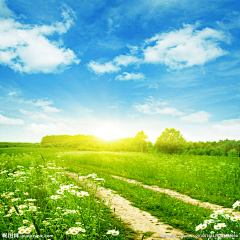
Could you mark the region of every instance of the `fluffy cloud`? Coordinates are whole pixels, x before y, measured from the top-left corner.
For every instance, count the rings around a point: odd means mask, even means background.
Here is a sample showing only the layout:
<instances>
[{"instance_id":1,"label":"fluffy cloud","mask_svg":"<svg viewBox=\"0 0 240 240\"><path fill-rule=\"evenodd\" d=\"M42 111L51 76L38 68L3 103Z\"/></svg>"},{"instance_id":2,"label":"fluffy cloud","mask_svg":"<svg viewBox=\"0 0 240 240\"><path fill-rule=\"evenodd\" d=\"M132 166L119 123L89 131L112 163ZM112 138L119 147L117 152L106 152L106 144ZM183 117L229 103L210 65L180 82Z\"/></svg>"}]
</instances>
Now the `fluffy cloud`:
<instances>
[{"instance_id":1,"label":"fluffy cloud","mask_svg":"<svg viewBox=\"0 0 240 240\"><path fill-rule=\"evenodd\" d=\"M43 107L47 106L51 104L52 104L54 103L50 100L51 101L48 100L39 99L35 100L30 100L27 102L35 106L39 106Z\"/></svg>"},{"instance_id":2,"label":"fluffy cloud","mask_svg":"<svg viewBox=\"0 0 240 240\"><path fill-rule=\"evenodd\" d=\"M119 55L112 60L104 64L102 64L92 61L87 65L89 69L97 74L110 73L116 72L120 70L120 66L127 66L131 64L162 64L172 69L179 69L188 68L197 65L202 65L209 61L210 61L227 54L228 52L224 50L220 47L220 42L228 42L229 40L223 31L206 28L199 30L195 29L200 25L197 22L195 25L183 24L183 28L166 33L157 34L151 38L144 41L141 48L129 46L130 50L130 53L126 55Z\"/></svg>"},{"instance_id":3,"label":"fluffy cloud","mask_svg":"<svg viewBox=\"0 0 240 240\"><path fill-rule=\"evenodd\" d=\"M124 65L122 66L127 66L131 64L134 64L140 61L139 60L137 57L129 55L120 55L116 57L115 56L114 62L117 66Z\"/></svg>"},{"instance_id":4,"label":"fluffy cloud","mask_svg":"<svg viewBox=\"0 0 240 240\"><path fill-rule=\"evenodd\" d=\"M0 125L24 125L24 121L20 119L10 118L4 116L0 114Z\"/></svg>"},{"instance_id":5,"label":"fluffy cloud","mask_svg":"<svg viewBox=\"0 0 240 240\"><path fill-rule=\"evenodd\" d=\"M110 61L106 63L102 64L99 63L94 61L90 61L87 65L88 69L96 74L100 74L117 72L121 70L122 69L118 66L127 66L131 64L134 64L140 61L141 60L136 57L131 55L119 55L112 60L114 61Z\"/></svg>"},{"instance_id":6,"label":"fluffy cloud","mask_svg":"<svg viewBox=\"0 0 240 240\"><path fill-rule=\"evenodd\" d=\"M23 24L16 20L9 11L6 17L1 16L0 21L0 64L12 68L14 71L22 73L52 73L61 71L71 64L77 64L81 61L76 56L73 51L62 46L61 41L57 42L52 41L47 38L55 33L60 34L65 34L74 22L74 12L68 7L65 4L62 12L63 22L56 22L48 26L46 25L35 25ZM1 0L0 7L5 3ZM6 6L4 4L5 8L4 12L7 13Z\"/></svg>"},{"instance_id":7,"label":"fluffy cloud","mask_svg":"<svg viewBox=\"0 0 240 240\"><path fill-rule=\"evenodd\" d=\"M102 64L99 63L94 61L90 61L87 65L88 69L96 74L100 74L117 72L121 70L120 66L125 66L125 67L132 64L140 63L141 59L137 58L137 57L130 54L126 55L120 55L114 58L113 61L110 61L106 63Z\"/></svg>"},{"instance_id":8,"label":"fluffy cloud","mask_svg":"<svg viewBox=\"0 0 240 240\"><path fill-rule=\"evenodd\" d=\"M181 121L185 122L198 123L207 123L210 117L211 117L213 116L209 113L204 111L198 111L200 112L189 114L191 115L181 117Z\"/></svg>"},{"instance_id":9,"label":"fluffy cloud","mask_svg":"<svg viewBox=\"0 0 240 240\"><path fill-rule=\"evenodd\" d=\"M100 74L116 72L120 70L120 68L112 63L113 62L108 62L104 64L101 64L97 62L93 61L92 61L88 64L87 65L88 69L92 71L96 74Z\"/></svg>"},{"instance_id":10,"label":"fluffy cloud","mask_svg":"<svg viewBox=\"0 0 240 240\"><path fill-rule=\"evenodd\" d=\"M23 109L19 109L20 112L25 115L30 115L32 113L28 111Z\"/></svg>"},{"instance_id":11,"label":"fluffy cloud","mask_svg":"<svg viewBox=\"0 0 240 240\"><path fill-rule=\"evenodd\" d=\"M147 40L146 39L146 44L143 50L144 58L144 63L163 64L173 69L180 69L194 66L195 65L202 65L207 62L216 58L224 55L228 53L219 47L219 42L227 42L228 40L223 32L209 28L207 28L200 30L195 30L198 24L192 25L184 24L182 29L172 31L168 33L157 34L153 37Z\"/></svg>"},{"instance_id":12,"label":"fluffy cloud","mask_svg":"<svg viewBox=\"0 0 240 240\"><path fill-rule=\"evenodd\" d=\"M60 112L63 110L61 109L57 109L56 107L44 106L42 107L44 112L49 113L55 113Z\"/></svg>"},{"instance_id":13,"label":"fluffy cloud","mask_svg":"<svg viewBox=\"0 0 240 240\"><path fill-rule=\"evenodd\" d=\"M149 97L144 104L141 104L137 103L132 106L135 107L137 111L142 113L151 115L156 114L163 114L175 116L181 116L186 114L180 111L175 108L171 107L163 107L163 106L167 105L167 102L159 100L155 100L153 97Z\"/></svg>"},{"instance_id":14,"label":"fluffy cloud","mask_svg":"<svg viewBox=\"0 0 240 240\"><path fill-rule=\"evenodd\" d=\"M27 100L19 99L20 104L21 103L25 103L35 106L40 107L42 108L44 112L49 113L55 113L63 111L62 109L59 109L55 107L50 107L49 105L53 104L53 101L51 100L46 100L40 99L34 100L36 99ZM26 114L27 111L20 109L20 111L24 114Z\"/></svg>"},{"instance_id":15,"label":"fluffy cloud","mask_svg":"<svg viewBox=\"0 0 240 240\"><path fill-rule=\"evenodd\" d=\"M137 81L141 80L140 81L145 79L145 78L144 74L140 73L130 73L124 72L123 75L119 75L115 78L116 80L125 81L132 80Z\"/></svg>"}]
</instances>

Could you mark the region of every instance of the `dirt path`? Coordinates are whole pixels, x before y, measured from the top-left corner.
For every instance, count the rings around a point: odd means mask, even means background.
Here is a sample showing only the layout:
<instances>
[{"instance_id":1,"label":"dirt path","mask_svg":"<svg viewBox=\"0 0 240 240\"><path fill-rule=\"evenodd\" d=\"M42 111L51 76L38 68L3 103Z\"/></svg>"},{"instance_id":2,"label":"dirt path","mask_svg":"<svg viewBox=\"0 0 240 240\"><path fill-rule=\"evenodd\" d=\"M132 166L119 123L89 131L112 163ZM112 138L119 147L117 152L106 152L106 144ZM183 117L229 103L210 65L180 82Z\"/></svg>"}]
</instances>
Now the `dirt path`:
<instances>
[{"instance_id":1,"label":"dirt path","mask_svg":"<svg viewBox=\"0 0 240 240\"><path fill-rule=\"evenodd\" d=\"M188 196L169 189L160 188L157 186L153 186L145 185L142 183L135 180L133 180L122 177L111 175L112 177L125 181L129 183L136 184L148 189L162 193L168 194L170 196L174 198L176 198L187 203L189 203L195 205L199 205L200 207L207 208L214 210L219 210L224 209L233 211L233 209L227 208L225 208L221 206L213 204L207 202L203 202L199 200L195 199L192 198ZM236 216L240 216L240 212L232 212L232 214Z\"/></svg>"},{"instance_id":2,"label":"dirt path","mask_svg":"<svg viewBox=\"0 0 240 240\"><path fill-rule=\"evenodd\" d=\"M102 188L104 187L98 187L97 191L97 195L106 200L106 204L109 204L109 201L111 201L110 207L113 212L115 209L115 214L120 218L121 218L124 223L129 223L131 227L134 231L139 232L141 236L147 232L153 232L153 236L143 239L146 240L155 240L163 238L170 240L184 239L176 236L180 236L187 235L187 234L178 229L174 229L170 226L166 224L159 222L157 218L150 215L150 213L141 210L137 208L132 206L130 202L114 192L113 190ZM70 176L78 181L84 181L87 179L79 177L76 173L66 172L67 175ZM89 187L92 184L88 183ZM172 230L167 229L171 228Z\"/></svg>"}]
</instances>

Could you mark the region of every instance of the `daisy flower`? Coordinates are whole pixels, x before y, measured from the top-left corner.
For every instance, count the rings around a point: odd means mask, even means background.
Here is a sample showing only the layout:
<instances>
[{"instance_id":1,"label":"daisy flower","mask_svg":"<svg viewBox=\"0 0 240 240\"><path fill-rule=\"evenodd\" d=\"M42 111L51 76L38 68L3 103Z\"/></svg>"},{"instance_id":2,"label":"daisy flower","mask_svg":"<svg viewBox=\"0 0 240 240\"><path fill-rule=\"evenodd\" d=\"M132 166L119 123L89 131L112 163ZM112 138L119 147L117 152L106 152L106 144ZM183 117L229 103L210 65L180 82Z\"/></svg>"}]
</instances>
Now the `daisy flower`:
<instances>
[{"instance_id":1,"label":"daisy flower","mask_svg":"<svg viewBox=\"0 0 240 240\"><path fill-rule=\"evenodd\" d=\"M65 192L61 189L60 189L56 191L58 194L63 194Z\"/></svg>"},{"instance_id":2,"label":"daisy flower","mask_svg":"<svg viewBox=\"0 0 240 240\"><path fill-rule=\"evenodd\" d=\"M53 195L49 197L52 199L57 199L61 197L58 195Z\"/></svg>"},{"instance_id":3,"label":"daisy flower","mask_svg":"<svg viewBox=\"0 0 240 240\"><path fill-rule=\"evenodd\" d=\"M32 228L28 227L30 228L26 228L25 230L25 234L30 234L32 232Z\"/></svg>"},{"instance_id":4,"label":"daisy flower","mask_svg":"<svg viewBox=\"0 0 240 240\"><path fill-rule=\"evenodd\" d=\"M119 235L119 231L116 231L111 234L114 236L115 236Z\"/></svg>"},{"instance_id":5,"label":"daisy flower","mask_svg":"<svg viewBox=\"0 0 240 240\"><path fill-rule=\"evenodd\" d=\"M240 206L240 201L237 201L232 205L234 209L239 206Z\"/></svg>"},{"instance_id":6,"label":"daisy flower","mask_svg":"<svg viewBox=\"0 0 240 240\"><path fill-rule=\"evenodd\" d=\"M230 220L233 221L237 221L238 220L237 217L231 217Z\"/></svg>"},{"instance_id":7,"label":"daisy flower","mask_svg":"<svg viewBox=\"0 0 240 240\"><path fill-rule=\"evenodd\" d=\"M221 227L226 227L226 224L224 223L219 223L217 224Z\"/></svg>"},{"instance_id":8,"label":"daisy flower","mask_svg":"<svg viewBox=\"0 0 240 240\"><path fill-rule=\"evenodd\" d=\"M214 225L214 229L218 230L222 228L221 227L220 225Z\"/></svg>"}]
</instances>

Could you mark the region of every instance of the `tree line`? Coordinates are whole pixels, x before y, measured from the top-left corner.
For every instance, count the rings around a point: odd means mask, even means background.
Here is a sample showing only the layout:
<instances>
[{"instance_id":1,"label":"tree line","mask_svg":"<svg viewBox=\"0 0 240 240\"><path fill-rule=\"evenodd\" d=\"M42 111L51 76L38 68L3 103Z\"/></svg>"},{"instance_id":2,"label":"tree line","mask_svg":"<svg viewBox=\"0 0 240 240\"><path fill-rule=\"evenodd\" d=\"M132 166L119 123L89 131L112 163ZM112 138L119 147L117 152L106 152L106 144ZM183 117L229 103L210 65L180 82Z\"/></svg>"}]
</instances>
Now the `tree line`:
<instances>
[{"instance_id":1,"label":"tree line","mask_svg":"<svg viewBox=\"0 0 240 240\"><path fill-rule=\"evenodd\" d=\"M77 135L73 136L67 135L58 135L46 136L42 138L41 145L48 147L58 147L71 148L84 151L113 151L117 152L121 151L136 152L161 152L169 154L178 154L201 155L219 156L223 156L240 157L240 141L232 140L222 140L211 142L210 141L204 142L201 141L197 142L187 142L184 138L181 133L173 128L169 129L167 127L158 138L155 144L147 140L148 136L142 131L138 132L134 138L124 138L108 141L104 141L103 139L90 135Z\"/></svg>"},{"instance_id":2,"label":"tree line","mask_svg":"<svg viewBox=\"0 0 240 240\"><path fill-rule=\"evenodd\" d=\"M142 131L138 132L134 138L124 138L107 141L92 135L58 135L44 136L41 141L41 143L20 143L0 142L0 148L9 147L32 147L36 148L40 147L49 148L63 148L74 149L82 151L106 151L119 152L123 151L128 152L161 152L169 154L180 154L199 155L222 156L240 157L240 140L222 140L211 142L210 141L204 142L201 141L197 142L187 142L186 140L179 131L172 128L170 129L166 128L158 138L154 144L146 139L149 137Z\"/></svg>"}]
</instances>

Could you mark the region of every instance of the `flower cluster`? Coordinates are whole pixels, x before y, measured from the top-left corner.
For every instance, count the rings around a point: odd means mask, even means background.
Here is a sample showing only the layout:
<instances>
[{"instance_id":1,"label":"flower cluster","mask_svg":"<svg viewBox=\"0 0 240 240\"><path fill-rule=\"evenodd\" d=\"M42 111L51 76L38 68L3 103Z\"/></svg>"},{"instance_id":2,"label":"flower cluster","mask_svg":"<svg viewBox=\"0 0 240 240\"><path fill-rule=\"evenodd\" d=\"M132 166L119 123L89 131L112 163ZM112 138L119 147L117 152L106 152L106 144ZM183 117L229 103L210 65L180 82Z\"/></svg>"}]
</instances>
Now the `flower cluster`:
<instances>
[{"instance_id":1,"label":"flower cluster","mask_svg":"<svg viewBox=\"0 0 240 240\"><path fill-rule=\"evenodd\" d=\"M194 229L197 231L206 229L207 230L203 232L205 233L209 232L208 233L212 234L216 233L217 234L221 233L222 234L229 234L229 228L232 229L233 222L240 221L240 216L232 216L231 211L232 213L232 210L228 210L222 209L224 210L220 210L214 211L214 213L210 215L210 218L212 218L208 220L204 220L204 224L200 224ZM233 209L234 209L240 206L240 201L236 201L233 205ZM232 234L235 234L236 232L231 230ZM222 237L217 237L217 239L220 239ZM230 226L231 224L231 228Z\"/></svg>"},{"instance_id":2,"label":"flower cluster","mask_svg":"<svg viewBox=\"0 0 240 240\"><path fill-rule=\"evenodd\" d=\"M117 231L113 229L114 230L108 230L107 234L111 234L111 235L115 236L119 235L119 231Z\"/></svg>"},{"instance_id":3,"label":"flower cluster","mask_svg":"<svg viewBox=\"0 0 240 240\"><path fill-rule=\"evenodd\" d=\"M20 234L30 234L34 229L35 231L35 229L34 225L30 225L30 227L23 226L18 228L19 231L17 232Z\"/></svg>"},{"instance_id":4,"label":"flower cluster","mask_svg":"<svg viewBox=\"0 0 240 240\"><path fill-rule=\"evenodd\" d=\"M80 232L84 233L85 231L86 233L86 230L80 227L70 227L72 228L68 228L70 229L68 230L64 233L72 235L76 235Z\"/></svg>"},{"instance_id":5,"label":"flower cluster","mask_svg":"<svg viewBox=\"0 0 240 240\"><path fill-rule=\"evenodd\" d=\"M0 213L6 222L5 231L12 232L16 230L16 234L20 234L23 238L25 233L29 237L33 234L46 231L47 233L51 232L57 238L63 234L68 238L72 235L78 235L72 237L87 238L92 229L94 236L105 234L105 227L103 232L97 229L99 225L99 221L107 221L101 218L103 215L100 209L100 217L91 206L91 204L99 201L87 197L91 194L86 191L82 191L82 187L77 186L65 178L64 171L61 172L56 169L64 170L65 168L58 167L53 163L48 163L44 162L44 166L32 161L32 166L25 168L22 166L15 164L13 169L6 170L0 166L0 181L10 183L0 186ZM105 179L97 178L97 174L89 174L88 177L90 177L95 181L103 181ZM119 235L119 231L109 229L108 234L115 236ZM52 232L51 227L56 226L56 231ZM13 171L17 165L18 171ZM74 224L73 220L78 221ZM23 184L17 182L25 182ZM12 186L8 188L4 186ZM40 209L44 210L41 213ZM86 209L87 214L84 213ZM83 225L80 221L84 222ZM36 170L38 175L36 176Z\"/></svg>"}]
</instances>

